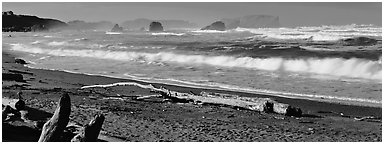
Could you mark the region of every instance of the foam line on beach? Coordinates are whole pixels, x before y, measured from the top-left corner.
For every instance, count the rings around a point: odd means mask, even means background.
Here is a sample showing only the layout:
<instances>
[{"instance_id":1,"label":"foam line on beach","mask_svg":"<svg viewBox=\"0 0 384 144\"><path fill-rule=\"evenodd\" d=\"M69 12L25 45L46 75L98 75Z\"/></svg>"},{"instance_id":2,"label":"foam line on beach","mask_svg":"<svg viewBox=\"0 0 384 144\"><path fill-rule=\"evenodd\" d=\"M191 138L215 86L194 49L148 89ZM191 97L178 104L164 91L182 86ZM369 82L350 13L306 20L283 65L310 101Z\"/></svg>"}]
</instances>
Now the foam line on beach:
<instances>
[{"instance_id":1,"label":"foam line on beach","mask_svg":"<svg viewBox=\"0 0 384 144\"><path fill-rule=\"evenodd\" d=\"M311 94L295 93L280 91L276 91L264 89L251 88L239 87L237 86L224 84L216 83L205 84L201 83L197 83L185 81L173 79L156 79L152 78L152 79L145 81L149 83L155 81L160 81L161 83L165 83L164 82L168 84L174 85L176 84L171 82L174 82L179 83L175 85L191 87L208 89L212 89L229 90L243 92L258 94L268 95L275 96L290 98L308 99L327 99L332 100L347 101L364 102L380 104L382 102L380 101L373 100L358 98L351 98L343 96L333 96L327 95ZM143 81L146 79L150 79L148 78L141 78L125 74L125 76L129 76L131 78L136 80ZM172 81L170 82L166 82L164 81Z\"/></svg>"},{"instance_id":2,"label":"foam line on beach","mask_svg":"<svg viewBox=\"0 0 384 144\"><path fill-rule=\"evenodd\" d=\"M295 98L304 99L308 98L323 99L346 101L363 102L378 104L382 103L379 101L365 99L357 98L340 97L325 95L304 94L286 92L276 91L261 89L255 89L239 88L235 88L235 86L219 86L219 88L210 88L205 85L201 84L201 86L195 86L194 88L214 89L227 90L232 90L242 92L251 92L257 94L276 96L288 98ZM102 87L125 86L128 85L133 86L137 86L142 88L151 89L157 89L150 85L143 85L135 83L129 82L121 82L117 83L102 85L97 85L85 86L81 88L83 89L85 88ZM191 85L178 85L180 86L184 86L191 87ZM173 86L175 84L169 83ZM145 82L149 82L151 81L147 81Z\"/></svg>"},{"instance_id":3,"label":"foam line on beach","mask_svg":"<svg viewBox=\"0 0 384 144\"><path fill-rule=\"evenodd\" d=\"M108 31L106 32L105 33L105 34L110 35L119 35L123 33L118 32L112 32Z\"/></svg>"},{"instance_id":4,"label":"foam line on beach","mask_svg":"<svg viewBox=\"0 0 384 144\"><path fill-rule=\"evenodd\" d=\"M177 80L178 83L174 83L161 80L152 79L144 80L145 79L131 77L131 78L127 80L133 80L146 83L161 84L178 86L185 87L200 89L220 90L237 92L241 92L253 94L265 95L273 97L293 98L298 99L303 99L319 101L334 103L339 102L337 103L342 103L350 105L350 104L355 105L364 105L368 106L381 107L381 101L357 98L352 98L337 96L322 95L306 94L295 93L276 91L264 89L244 88L239 87L231 85L218 84L212 85L202 84L198 83L186 82L183 84L184 81ZM128 79L125 77L112 76L110 75L96 74L77 72L67 70L51 69L38 68L30 66L31 65L26 65L28 68L49 70L56 71L61 71L69 73L80 74L92 76L101 76L110 78L123 79ZM84 88L97 87L102 87L123 86L124 84L133 86L138 83L130 82L120 82L116 83L102 85L96 85L84 86ZM142 86L146 86L139 84Z\"/></svg>"}]
</instances>

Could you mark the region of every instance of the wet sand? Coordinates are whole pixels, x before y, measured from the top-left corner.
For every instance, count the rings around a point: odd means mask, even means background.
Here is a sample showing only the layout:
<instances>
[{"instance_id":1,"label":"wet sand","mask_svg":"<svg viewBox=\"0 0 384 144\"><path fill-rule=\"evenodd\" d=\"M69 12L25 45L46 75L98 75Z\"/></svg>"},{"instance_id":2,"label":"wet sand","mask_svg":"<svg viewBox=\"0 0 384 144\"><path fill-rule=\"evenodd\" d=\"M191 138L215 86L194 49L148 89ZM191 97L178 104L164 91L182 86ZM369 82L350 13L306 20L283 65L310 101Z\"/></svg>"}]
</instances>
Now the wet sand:
<instances>
[{"instance_id":1,"label":"wet sand","mask_svg":"<svg viewBox=\"0 0 384 144\"><path fill-rule=\"evenodd\" d=\"M203 105L183 104L163 102L157 98L144 101L137 101L128 96L148 95L152 94L148 90L133 86L122 86L106 88L79 89L83 86L99 84L109 84L119 82L135 82L143 84L147 83L132 80L112 78L100 76L93 76L56 71L36 69L30 69L14 62L14 55L3 50L2 61L3 73L12 70L27 72L23 74L25 82L3 81L2 90L3 98L16 98L16 91L23 91L27 105L42 111L53 113L56 107L55 103L59 100L61 91L66 91L70 93L72 104L72 112L69 121L82 125L86 124L96 113L103 113L106 117L101 134L111 137L115 141L228 141L232 142L249 141L382 141L381 107L355 106L298 99L285 98L229 91L201 89L159 84L152 84L156 87L162 86L174 91L199 93L203 91L225 93L251 97L270 97L279 102L289 104L302 109L304 114L302 117L292 117L276 114L234 109L226 107L211 105ZM12 136L7 127L3 127L3 141L34 141L36 136L28 139ZM375 119L358 120L354 119L372 115ZM3 124L19 125L15 122L3 122Z\"/></svg>"}]
</instances>

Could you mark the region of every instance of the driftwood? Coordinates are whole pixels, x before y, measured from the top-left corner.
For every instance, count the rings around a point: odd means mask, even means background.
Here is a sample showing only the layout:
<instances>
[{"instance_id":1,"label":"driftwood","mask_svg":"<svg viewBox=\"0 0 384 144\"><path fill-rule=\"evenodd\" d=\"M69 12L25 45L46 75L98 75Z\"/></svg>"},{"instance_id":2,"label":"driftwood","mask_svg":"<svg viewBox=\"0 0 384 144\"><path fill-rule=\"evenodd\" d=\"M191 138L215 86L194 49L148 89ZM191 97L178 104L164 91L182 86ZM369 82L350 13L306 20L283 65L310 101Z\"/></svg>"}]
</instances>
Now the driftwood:
<instances>
[{"instance_id":1,"label":"driftwood","mask_svg":"<svg viewBox=\"0 0 384 144\"><path fill-rule=\"evenodd\" d=\"M41 130L40 138L37 133L36 141L39 137L39 142L65 141L82 142L96 142L98 138L102 126L105 119L104 115L100 114L96 115L89 123L83 127L76 124L74 125L79 129L75 131L67 131L73 127L73 123L68 126L71 109L71 104L69 95L66 93L62 94L54 114L52 117L49 113L41 111L25 106L25 102L23 100L23 105L17 109L18 105L20 105L20 101L22 101L21 92L18 92L19 98L17 99L11 99L3 98L3 108L2 117L3 122L8 121L22 121L26 125L31 126L37 130ZM47 121L46 120L49 116L51 119ZM104 136L104 140L105 139L109 137ZM114 139L113 141L122 141ZM9 118L9 114L14 114L12 115Z\"/></svg>"},{"instance_id":2,"label":"driftwood","mask_svg":"<svg viewBox=\"0 0 384 144\"><path fill-rule=\"evenodd\" d=\"M71 142L96 142L98 138L98 136L100 132L101 128L105 118L101 113L100 115L96 115L90 122L90 123L84 126L83 131L82 130L79 134L72 138Z\"/></svg>"},{"instance_id":3,"label":"driftwood","mask_svg":"<svg viewBox=\"0 0 384 144\"><path fill-rule=\"evenodd\" d=\"M63 132L67 125L69 121L69 117L71 110L71 104L69 95L67 93L63 93L59 101L59 103L52 118L44 124L41 135L40 134L39 142L48 142L61 141L60 137L62 136Z\"/></svg>"},{"instance_id":4,"label":"driftwood","mask_svg":"<svg viewBox=\"0 0 384 144\"><path fill-rule=\"evenodd\" d=\"M13 108L9 105L7 105L3 108L2 113L2 119L3 121L7 119L8 115L9 114L20 115L20 114L17 110Z\"/></svg>"},{"instance_id":5,"label":"driftwood","mask_svg":"<svg viewBox=\"0 0 384 144\"><path fill-rule=\"evenodd\" d=\"M3 121L7 118L8 112L9 114L12 110L12 109L9 105L7 105L3 108L2 113L2 121Z\"/></svg>"},{"instance_id":6,"label":"driftwood","mask_svg":"<svg viewBox=\"0 0 384 144\"><path fill-rule=\"evenodd\" d=\"M7 70L12 73L24 74L33 75L33 73L24 71L22 71L15 69L9 69L11 70Z\"/></svg>"},{"instance_id":7,"label":"driftwood","mask_svg":"<svg viewBox=\"0 0 384 144\"><path fill-rule=\"evenodd\" d=\"M151 98L158 98L163 96L159 95L161 96L157 95L147 95L145 96L139 96L134 99L138 100Z\"/></svg>"},{"instance_id":8,"label":"driftwood","mask_svg":"<svg viewBox=\"0 0 384 144\"><path fill-rule=\"evenodd\" d=\"M2 73L2 77L4 81L13 81L20 82L24 82L23 75L19 74L7 73Z\"/></svg>"},{"instance_id":9,"label":"driftwood","mask_svg":"<svg viewBox=\"0 0 384 144\"><path fill-rule=\"evenodd\" d=\"M155 97L161 97L167 100L174 102L182 102L180 103L192 102L196 104L209 104L222 105L246 109L263 112L272 112L285 115L292 116L301 116L302 112L300 108L296 108L289 105L277 102L269 98L258 98L256 97L252 98L246 97L242 97L235 95L202 92L198 95L191 93L181 93L169 90L165 88L156 88L152 85L143 85L138 83L130 82L122 82L118 83L103 85L99 85L85 86L81 89L90 88L100 87L104 88L106 87L121 86L127 86L125 85L133 86L137 86L146 89L150 89L151 92L159 93L161 96L152 96L154 95L148 96L139 97L136 99L141 99Z\"/></svg>"},{"instance_id":10,"label":"driftwood","mask_svg":"<svg viewBox=\"0 0 384 144\"><path fill-rule=\"evenodd\" d=\"M7 119L8 115L8 114L12 114L17 117L21 116L20 110L23 110L25 107L25 103L22 98L21 96L22 92L18 92L17 94L18 96L18 100L16 101L12 100L14 101L8 101L8 104L5 106L3 105L2 118L3 121Z\"/></svg>"}]
</instances>

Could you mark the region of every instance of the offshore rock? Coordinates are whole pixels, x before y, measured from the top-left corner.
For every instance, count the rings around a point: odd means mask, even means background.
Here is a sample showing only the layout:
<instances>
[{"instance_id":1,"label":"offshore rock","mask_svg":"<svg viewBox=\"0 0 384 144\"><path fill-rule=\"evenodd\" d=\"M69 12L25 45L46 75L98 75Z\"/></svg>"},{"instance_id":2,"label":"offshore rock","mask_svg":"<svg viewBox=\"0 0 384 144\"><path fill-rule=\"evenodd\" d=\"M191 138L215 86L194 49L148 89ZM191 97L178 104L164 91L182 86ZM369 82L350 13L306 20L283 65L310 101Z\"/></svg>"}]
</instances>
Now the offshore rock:
<instances>
[{"instance_id":1,"label":"offshore rock","mask_svg":"<svg viewBox=\"0 0 384 144\"><path fill-rule=\"evenodd\" d=\"M15 63L20 64L27 64L25 60L21 59L15 59Z\"/></svg>"},{"instance_id":2,"label":"offshore rock","mask_svg":"<svg viewBox=\"0 0 384 144\"><path fill-rule=\"evenodd\" d=\"M224 23L220 21L217 21L213 23L212 24L201 29L202 30L210 30L225 31L226 29L225 25Z\"/></svg>"},{"instance_id":3,"label":"offshore rock","mask_svg":"<svg viewBox=\"0 0 384 144\"><path fill-rule=\"evenodd\" d=\"M123 30L124 29L117 24L115 24L113 28L112 27L111 32L122 32Z\"/></svg>"},{"instance_id":4,"label":"offshore rock","mask_svg":"<svg viewBox=\"0 0 384 144\"><path fill-rule=\"evenodd\" d=\"M159 22L152 22L149 27L149 31L153 32L160 31L164 31L162 24Z\"/></svg>"}]
</instances>

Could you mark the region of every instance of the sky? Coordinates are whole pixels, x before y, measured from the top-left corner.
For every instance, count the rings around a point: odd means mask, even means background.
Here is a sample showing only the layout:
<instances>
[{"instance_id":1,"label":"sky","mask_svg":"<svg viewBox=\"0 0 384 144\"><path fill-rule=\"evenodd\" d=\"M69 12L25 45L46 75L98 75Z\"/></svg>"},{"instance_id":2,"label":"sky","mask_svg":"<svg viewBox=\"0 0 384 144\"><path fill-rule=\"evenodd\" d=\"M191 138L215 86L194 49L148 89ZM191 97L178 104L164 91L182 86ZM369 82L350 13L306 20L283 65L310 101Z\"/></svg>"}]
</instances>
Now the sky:
<instances>
[{"instance_id":1,"label":"sky","mask_svg":"<svg viewBox=\"0 0 384 144\"><path fill-rule=\"evenodd\" d=\"M332 25L361 24L373 24L381 26L382 20L382 4L379 2L348 2L350 3L342 2L337 3L331 2L316 3L312 2L307 3L299 2L273 2L269 3L255 2L242 3L228 2L216 2L207 3L203 2L193 3L182 2L178 3L172 2L148 2L144 3L122 2L117 3L97 2L85 2L81 3L69 2L65 3L51 2L40 3L34 2L2 2L2 11L12 10L16 14L35 15L39 17L59 19L65 22L73 20L82 20L90 22L95 22L105 20L117 23L121 23L127 20L132 20L138 18L145 18L157 20L170 19L176 19L185 20L196 23L200 26L204 26L214 22L223 18L231 18L249 15L253 15L264 14L268 15L279 16L281 25L285 27L306 26Z\"/></svg>"}]
</instances>

